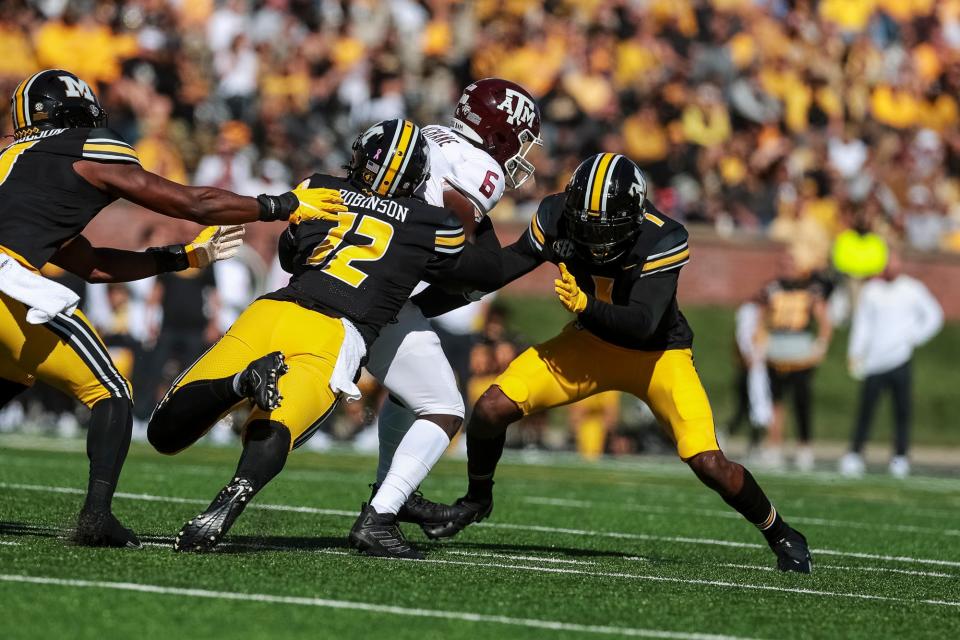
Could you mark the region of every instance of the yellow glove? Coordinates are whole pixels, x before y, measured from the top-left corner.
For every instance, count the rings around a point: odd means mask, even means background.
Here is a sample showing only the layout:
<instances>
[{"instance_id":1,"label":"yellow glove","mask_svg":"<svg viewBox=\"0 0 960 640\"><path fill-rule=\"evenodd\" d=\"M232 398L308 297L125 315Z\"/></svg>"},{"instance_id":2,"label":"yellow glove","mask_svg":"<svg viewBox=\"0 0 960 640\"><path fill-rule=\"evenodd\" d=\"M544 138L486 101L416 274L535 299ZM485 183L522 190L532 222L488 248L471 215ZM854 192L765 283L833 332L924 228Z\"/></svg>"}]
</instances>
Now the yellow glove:
<instances>
[{"instance_id":1,"label":"yellow glove","mask_svg":"<svg viewBox=\"0 0 960 640\"><path fill-rule=\"evenodd\" d=\"M569 311L573 313L581 313L587 307L587 295L581 291L573 275L569 273L564 263L559 263L560 274L560 278L555 280L555 291L562 305Z\"/></svg>"},{"instance_id":2,"label":"yellow glove","mask_svg":"<svg viewBox=\"0 0 960 640\"><path fill-rule=\"evenodd\" d=\"M244 229L243 225L232 225L228 226L208 226L192 241L184 247L189 266L193 268L201 268L209 266L213 262L230 258L237 254L243 242Z\"/></svg>"},{"instance_id":3,"label":"yellow glove","mask_svg":"<svg viewBox=\"0 0 960 640\"><path fill-rule=\"evenodd\" d=\"M336 220L338 212L347 211L347 207L343 205L339 191L334 189L320 188L308 188L302 184L291 192L300 203L289 217L289 223L298 224L303 221L314 220Z\"/></svg>"},{"instance_id":4,"label":"yellow glove","mask_svg":"<svg viewBox=\"0 0 960 640\"><path fill-rule=\"evenodd\" d=\"M260 207L259 219L263 221L274 221L281 220L296 224L309 220L336 219L337 213L348 210L343 204L339 193L336 189L316 188L308 188L309 180L305 180L292 191L288 191L278 196L262 194L256 197Z\"/></svg>"}]
</instances>

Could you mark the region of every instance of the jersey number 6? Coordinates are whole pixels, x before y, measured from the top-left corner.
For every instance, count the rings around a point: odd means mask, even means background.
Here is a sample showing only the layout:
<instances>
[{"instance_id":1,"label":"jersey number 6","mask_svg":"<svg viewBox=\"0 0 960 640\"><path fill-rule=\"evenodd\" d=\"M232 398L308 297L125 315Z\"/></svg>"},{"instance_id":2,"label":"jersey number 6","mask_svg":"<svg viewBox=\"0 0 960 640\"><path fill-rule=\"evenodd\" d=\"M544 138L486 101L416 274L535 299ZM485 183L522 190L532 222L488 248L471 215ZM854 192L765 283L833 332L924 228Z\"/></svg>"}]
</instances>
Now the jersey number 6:
<instances>
[{"instance_id":1,"label":"jersey number 6","mask_svg":"<svg viewBox=\"0 0 960 640\"><path fill-rule=\"evenodd\" d=\"M369 275L355 267L350 263L362 261L376 261L382 258L387 250L393 237L394 229L391 224L370 216L359 216L352 212L343 212L338 215L338 225L330 230L324 240L318 244L306 262L307 265L314 266L323 264L322 271L354 287L359 287ZM363 245L349 244L341 248L345 236L350 231L371 240L371 244Z\"/></svg>"},{"instance_id":2,"label":"jersey number 6","mask_svg":"<svg viewBox=\"0 0 960 640\"><path fill-rule=\"evenodd\" d=\"M495 180L499 179L499 175L495 172L491 170L488 170L484 179L484 180L479 189L481 194L488 198L492 197L496 188Z\"/></svg>"}]
</instances>

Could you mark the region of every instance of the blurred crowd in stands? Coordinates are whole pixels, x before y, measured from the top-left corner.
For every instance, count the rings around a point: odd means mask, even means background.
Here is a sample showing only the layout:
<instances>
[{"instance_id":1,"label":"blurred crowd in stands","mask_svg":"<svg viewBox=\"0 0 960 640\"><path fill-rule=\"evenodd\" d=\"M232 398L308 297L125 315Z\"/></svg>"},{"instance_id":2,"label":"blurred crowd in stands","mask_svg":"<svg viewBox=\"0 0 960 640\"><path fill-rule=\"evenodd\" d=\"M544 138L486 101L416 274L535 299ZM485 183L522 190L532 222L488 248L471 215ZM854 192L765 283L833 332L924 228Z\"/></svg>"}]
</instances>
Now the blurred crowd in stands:
<instances>
[{"instance_id":1,"label":"blurred crowd in stands","mask_svg":"<svg viewBox=\"0 0 960 640\"><path fill-rule=\"evenodd\" d=\"M541 103L545 148L536 159L536 180L505 197L492 216L502 220L526 220L542 196L561 189L580 159L599 150L622 152L645 168L657 207L689 224L708 224L721 234L774 238L791 244L793 258L809 273L829 267L859 278L881 272L889 244L922 251L960 251L960 0L360 0L15 0L0 4L0 91L9 94L23 77L43 67L69 68L96 88L109 114L110 126L134 145L145 167L178 182L220 186L248 195L282 192L313 171L339 171L355 133L373 121L405 115L422 123L446 122L461 89L473 79L500 75L525 85ZM175 274L127 286L91 287L86 308L115 349L129 348L140 418L156 399L152 392L208 345L256 294L282 284L283 274L261 259L272 251L267 243L201 276ZM501 309L489 306L441 327L470 401L521 347L505 330ZM609 401L573 411L582 450L597 451L597 429L620 422ZM377 393L370 393L368 406L350 408L348 433L370 423ZM145 229L141 246L158 245L177 233L176 222ZM634 447L611 438L602 448ZM10 133L9 114L3 113L1 133Z\"/></svg>"}]
</instances>

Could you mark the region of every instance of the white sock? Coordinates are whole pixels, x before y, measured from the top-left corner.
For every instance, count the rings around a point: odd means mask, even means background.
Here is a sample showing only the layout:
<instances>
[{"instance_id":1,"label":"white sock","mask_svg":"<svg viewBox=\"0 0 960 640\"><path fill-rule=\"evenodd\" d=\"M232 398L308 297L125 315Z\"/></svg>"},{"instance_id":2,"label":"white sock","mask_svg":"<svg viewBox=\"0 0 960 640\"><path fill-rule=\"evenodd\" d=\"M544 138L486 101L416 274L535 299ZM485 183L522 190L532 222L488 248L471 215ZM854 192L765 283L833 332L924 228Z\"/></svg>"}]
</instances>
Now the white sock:
<instances>
[{"instance_id":1,"label":"white sock","mask_svg":"<svg viewBox=\"0 0 960 640\"><path fill-rule=\"evenodd\" d=\"M403 438L396 450L392 463L371 504L378 514L388 513L396 514L412 493L416 490L449 445L450 439L442 428L429 420L417 419Z\"/></svg>"},{"instance_id":2,"label":"white sock","mask_svg":"<svg viewBox=\"0 0 960 640\"><path fill-rule=\"evenodd\" d=\"M382 484L391 466L395 452L402 440L416 420L416 415L405 407L397 404L388 397L384 402L378 417L379 456L376 481L378 485Z\"/></svg>"}]
</instances>

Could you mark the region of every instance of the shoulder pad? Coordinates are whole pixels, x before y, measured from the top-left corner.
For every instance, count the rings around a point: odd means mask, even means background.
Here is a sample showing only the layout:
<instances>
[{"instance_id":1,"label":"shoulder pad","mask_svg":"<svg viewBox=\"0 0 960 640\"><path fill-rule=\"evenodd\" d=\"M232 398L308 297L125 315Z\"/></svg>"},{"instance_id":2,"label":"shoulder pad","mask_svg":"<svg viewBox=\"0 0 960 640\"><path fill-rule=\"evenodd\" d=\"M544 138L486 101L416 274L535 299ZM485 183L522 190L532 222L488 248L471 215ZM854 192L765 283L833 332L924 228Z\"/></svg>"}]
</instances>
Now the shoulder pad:
<instances>
[{"instance_id":1,"label":"shoulder pad","mask_svg":"<svg viewBox=\"0 0 960 640\"><path fill-rule=\"evenodd\" d=\"M688 262L690 258L688 242L688 234L685 228L678 223L665 217L662 218L655 213L647 212L644 216L654 216L660 221L657 231L658 235L644 262L641 275L646 276L665 271L678 269Z\"/></svg>"},{"instance_id":2,"label":"shoulder pad","mask_svg":"<svg viewBox=\"0 0 960 640\"><path fill-rule=\"evenodd\" d=\"M527 234L530 241L534 248L540 252L559 236L559 229L565 200L563 192L548 196L542 200L531 220Z\"/></svg>"},{"instance_id":3,"label":"shoulder pad","mask_svg":"<svg viewBox=\"0 0 960 640\"><path fill-rule=\"evenodd\" d=\"M504 193L505 185L502 169L496 161L486 153L464 142L465 147L462 151L463 154L459 161L450 165L451 170L449 174L442 176L443 180L466 198L471 201L480 213L486 215L496 206Z\"/></svg>"},{"instance_id":4,"label":"shoulder pad","mask_svg":"<svg viewBox=\"0 0 960 640\"><path fill-rule=\"evenodd\" d=\"M323 188L338 189L345 186L346 180L342 178L320 173L315 173L310 176L298 184L297 188L305 187L310 188Z\"/></svg>"},{"instance_id":5,"label":"shoulder pad","mask_svg":"<svg viewBox=\"0 0 960 640\"><path fill-rule=\"evenodd\" d=\"M109 128L96 128L88 130L82 149L82 158L102 162L114 162L140 164L137 154L131 145L124 141L121 136Z\"/></svg>"}]
</instances>

